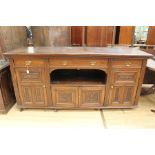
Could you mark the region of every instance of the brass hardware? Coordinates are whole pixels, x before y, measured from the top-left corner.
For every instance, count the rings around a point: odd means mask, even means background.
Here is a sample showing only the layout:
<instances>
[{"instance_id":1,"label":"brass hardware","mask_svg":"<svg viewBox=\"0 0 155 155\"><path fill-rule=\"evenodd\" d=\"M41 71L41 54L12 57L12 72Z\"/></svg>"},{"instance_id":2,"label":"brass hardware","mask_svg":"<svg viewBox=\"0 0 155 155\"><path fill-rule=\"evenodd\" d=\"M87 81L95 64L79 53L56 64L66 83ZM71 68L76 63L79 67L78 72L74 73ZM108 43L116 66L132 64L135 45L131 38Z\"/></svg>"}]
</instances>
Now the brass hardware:
<instances>
[{"instance_id":1,"label":"brass hardware","mask_svg":"<svg viewBox=\"0 0 155 155\"><path fill-rule=\"evenodd\" d=\"M125 65L128 67L130 67L132 63L131 62L127 62Z\"/></svg>"},{"instance_id":2,"label":"brass hardware","mask_svg":"<svg viewBox=\"0 0 155 155\"><path fill-rule=\"evenodd\" d=\"M31 72L27 69L26 72L28 74Z\"/></svg>"},{"instance_id":3,"label":"brass hardware","mask_svg":"<svg viewBox=\"0 0 155 155\"><path fill-rule=\"evenodd\" d=\"M67 61L63 61L62 63L63 65L67 65Z\"/></svg>"},{"instance_id":4,"label":"brass hardware","mask_svg":"<svg viewBox=\"0 0 155 155\"><path fill-rule=\"evenodd\" d=\"M111 89L115 88L113 87L115 86L111 85Z\"/></svg>"},{"instance_id":5,"label":"brass hardware","mask_svg":"<svg viewBox=\"0 0 155 155\"><path fill-rule=\"evenodd\" d=\"M25 61L25 64L27 68L26 73L29 74L30 73L29 68L30 63L31 65L31 61Z\"/></svg>"},{"instance_id":6,"label":"brass hardware","mask_svg":"<svg viewBox=\"0 0 155 155\"><path fill-rule=\"evenodd\" d=\"M31 61L25 61L26 66L29 66L31 63Z\"/></svg>"},{"instance_id":7,"label":"brass hardware","mask_svg":"<svg viewBox=\"0 0 155 155\"><path fill-rule=\"evenodd\" d=\"M43 88L45 88L45 85L43 85Z\"/></svg>"},{"instance_id":8,"label":"brass hardware","mask_svg":"<svg viewBox=\"0 0 155 155\"><path fill-rule=\"evenodd\" d=\"M91 60L90 65L94 66L96 63L96 61L92 61Z\"/></svg>"}]
</instances>

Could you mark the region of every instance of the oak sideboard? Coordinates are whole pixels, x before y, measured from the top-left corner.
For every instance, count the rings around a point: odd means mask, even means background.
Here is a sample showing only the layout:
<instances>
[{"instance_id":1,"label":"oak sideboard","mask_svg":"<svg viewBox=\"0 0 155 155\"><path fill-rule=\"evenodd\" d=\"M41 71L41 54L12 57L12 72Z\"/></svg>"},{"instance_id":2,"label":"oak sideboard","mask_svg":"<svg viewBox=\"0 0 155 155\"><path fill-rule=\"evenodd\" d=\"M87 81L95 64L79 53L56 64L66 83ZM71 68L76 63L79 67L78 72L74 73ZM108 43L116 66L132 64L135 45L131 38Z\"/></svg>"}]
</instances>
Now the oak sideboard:
<instances>
[{"instance_id":1,"label":"oak sideboard","mask_svg":"<svg viewBox=\"0 0 155 155\"><path fill-rule=\"evenodd\" d=\"M147 59L151 57L152 55L136 49L132 48L104 47L106 48L90 47L27 47L29 48L18 49L10 51L4 54L6 58L8 58L10 62L10 66L16 98L18 106L21 110L25 108L40 108L63 109L92 109L115 108L133 108L137 106L143 80Z\"/></svg>"}]
</instances>

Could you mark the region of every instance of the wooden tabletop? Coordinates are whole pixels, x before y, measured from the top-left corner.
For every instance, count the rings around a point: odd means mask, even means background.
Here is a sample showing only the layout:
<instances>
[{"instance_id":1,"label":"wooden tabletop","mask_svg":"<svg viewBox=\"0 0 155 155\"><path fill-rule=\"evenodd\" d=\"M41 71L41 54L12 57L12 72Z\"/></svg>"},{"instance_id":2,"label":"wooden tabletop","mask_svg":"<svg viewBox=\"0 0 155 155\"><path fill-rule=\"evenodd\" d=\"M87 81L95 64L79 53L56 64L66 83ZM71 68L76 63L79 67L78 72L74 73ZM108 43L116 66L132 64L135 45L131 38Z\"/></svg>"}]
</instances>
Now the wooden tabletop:
<instances>
[{"instance_id":1,"label":"wooden tabletop","mask_svg":"<svg viewBox=\"0 0 155 155\"><path fill-rule=\"evenodd\" d=\"M81 56L85 55L90 56L88 55L95 56L109 56L114 57L112 56L130 57L141 57L148 58L152 57L152 55L143 51L142 51L138 49L133 48L117 47L26 47L28 48L23 48L17 49L4 53L4 54L6 57L26 55L42 56L44 55L48 56L53 55L62 55L64 56L69 55L73 56L75 55L83 55Z\"/></svg>"}]
</instances>

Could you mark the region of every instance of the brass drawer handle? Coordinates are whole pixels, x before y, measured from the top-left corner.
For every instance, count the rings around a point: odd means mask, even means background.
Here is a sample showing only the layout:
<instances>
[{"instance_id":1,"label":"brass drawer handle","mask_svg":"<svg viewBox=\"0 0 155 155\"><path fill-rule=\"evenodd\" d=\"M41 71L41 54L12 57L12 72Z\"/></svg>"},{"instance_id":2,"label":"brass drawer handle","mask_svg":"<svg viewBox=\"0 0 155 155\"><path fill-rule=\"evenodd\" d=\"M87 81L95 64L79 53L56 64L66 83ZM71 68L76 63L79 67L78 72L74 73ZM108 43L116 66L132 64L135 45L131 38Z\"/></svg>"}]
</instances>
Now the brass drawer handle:
<instances>
[{"instance_id":1,"label":"brass drawer handle","mask_svg":"<svg viewBox=\"0 0 155 155\"><path fill-rule=\"evenodd\" d=\"M33 62L31 61L25 61L25 65L28 66Z\"/></svg>"},{"instance_id":2,"label":"brass drawer handle","mask_svg":"<svg viewBox=\"0 0 155 155\"><path fill-rule=\"evenodd\" d=\"M132 63L131 62L127 62L125 65L125 66L130 67Z\"/></svg>"},{"instance_id":3,"label":"brass drawer handle","mask_svg":"<svg viewBox=\"0 0 155 155\"><path fill-rule=\"evenodd\" d=\"M96 61L91 61L90 64L92 66L96 65Z\"/></svg>"},{"instance_id":4,"label":"brass drawer handle","mask_svg":"<svg viewBox=\"0 0 155 155\"><path fill-rule=\"evenodd\" d=\"M30 65L32 61L25 61L25 64L27 68L26 71L27 75L28 74L30 73L29 69L29 65Z\"/></svg>"},{"instance_id":5,"label":"brass drawer handle","mask_svg":"<svg viewBox=\"0 0 155 155\"><path fill-rule=\"evenodd\" d=\"M67 65L68 62L67 61L63 61L62 63L63 65Z\"/></svg>"}]
</instances>

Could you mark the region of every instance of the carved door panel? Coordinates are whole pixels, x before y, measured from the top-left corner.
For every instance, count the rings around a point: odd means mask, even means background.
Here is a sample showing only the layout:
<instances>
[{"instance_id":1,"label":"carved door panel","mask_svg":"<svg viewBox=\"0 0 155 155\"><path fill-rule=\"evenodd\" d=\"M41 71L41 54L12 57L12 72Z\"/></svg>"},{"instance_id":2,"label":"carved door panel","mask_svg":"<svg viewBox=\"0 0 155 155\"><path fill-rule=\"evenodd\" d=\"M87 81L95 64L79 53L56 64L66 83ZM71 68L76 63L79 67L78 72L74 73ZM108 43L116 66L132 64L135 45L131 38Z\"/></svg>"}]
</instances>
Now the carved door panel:
<instances>
[{"instance_id":1,"label":"carved door panel","mask_svg":"<svg viewBox=\"0 0 155 155\"><path fill-rule=\"evenodd\" d=\"M109 98L110 102L109 102L111 106L125 106L132 105L135 103L133 102L136 94L136 87L134 86L112 86L110 92Z\"/></svg>"},{"instance_id":2,"label":"carved door panel","mask_svg":"<svg viewBox=\"0 0 155 155\"><path fill-rule=\"evenodd\" d=\"M105 93L105 88L104 86L100 87L96 87L90 86L92 87L80 87L79 90L79 106L82 107L94 107L99 106L97 107L103 106Z\"/></svg>"},{"instance_id":3,"label":"carved door panel","mask_svg":"<svg viewBox=\"0 0 155 155\"><path fill-rule=\"evenodd\" d=\"M21 85L20 87L21 91L20 89L20 94L23 105L31 106L35 105L33 106L45 106L47 102L46 93L46 88L45 90L44 85Z\"/></svg>"},{"instance_id":4,"label":"carved door panel","mask_svg":"<svg viewBox=\"0 0 155 155\"><path fill-rule=\"evenodd\" d=\"M55 107L65 107L63 108L68 107L66 108L71 107L69 108L73 107L77 107L78 101L78 88L76 87L63 87L61 86L59 87L55 86L57 87L52 86L52 95L53 103Z\"/></svg>"}]
</instances>

